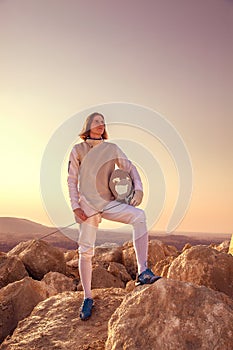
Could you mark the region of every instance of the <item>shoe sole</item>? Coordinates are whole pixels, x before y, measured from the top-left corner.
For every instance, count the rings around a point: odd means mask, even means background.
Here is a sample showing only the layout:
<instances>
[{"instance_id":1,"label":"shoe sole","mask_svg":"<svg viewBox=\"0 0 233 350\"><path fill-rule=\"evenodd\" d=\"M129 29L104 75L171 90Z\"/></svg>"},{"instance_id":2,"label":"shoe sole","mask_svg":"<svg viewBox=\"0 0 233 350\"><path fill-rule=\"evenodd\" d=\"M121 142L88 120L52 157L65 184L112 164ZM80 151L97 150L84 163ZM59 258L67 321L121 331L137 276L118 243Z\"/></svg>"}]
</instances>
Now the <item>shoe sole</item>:
<instances>
[{"instance_id":1,"label":"shoe sole","mask_svg":"<svg viewBox=\"0 0 233 350\"><path fill-rule=\"evenodd\" d=\"M82 318L80 314L80 320L82 321L86 321L90 319L91 315L85 318Z\"/></svg>"},{"instance_id":2,"label":"shoe sole","mask_svg":"<svg viewBox=\"0 0 233 350\"><path fill-rule=\"evenodd\" d=\"M135 286L146 285L152 284L162 278L161 276L156 276L152 278L151 279L149 283L143 283L139 281L137 282L135 282Z\"/></svg>"}]
</instances>

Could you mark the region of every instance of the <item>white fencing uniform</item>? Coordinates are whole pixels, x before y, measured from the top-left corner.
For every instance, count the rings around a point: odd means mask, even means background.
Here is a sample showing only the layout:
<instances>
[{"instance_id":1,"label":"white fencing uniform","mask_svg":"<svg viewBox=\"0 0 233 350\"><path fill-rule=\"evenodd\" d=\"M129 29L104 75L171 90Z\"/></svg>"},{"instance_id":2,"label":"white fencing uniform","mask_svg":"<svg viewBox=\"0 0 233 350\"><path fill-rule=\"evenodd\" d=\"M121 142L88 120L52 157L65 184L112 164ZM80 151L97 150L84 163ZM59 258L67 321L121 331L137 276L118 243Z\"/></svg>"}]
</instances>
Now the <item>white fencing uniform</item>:
<instances>
[{"instance_id":1,"label":"white fencing uniform","mask_svg":"<svg viewBox=\"0 0 233 350\"><path fill-rule=\"evenodd\" d=\"M91 286L92 270L92 259L98 226L102 217L106 219L133 225L133 241L137 262L139 274L147 268L148 236L144 211L127 204L124 204L116 201L109 188L109 182L111 175L114 170L116 165L121 169L129 173L133 181L135 190L142 190L142 185L141 180L136 168L127 158L117 145L108 142L92 140L88 140L74 146L71 152L69 160L68 181L69 192L72 209L81 208L89 218L83 221L76 217L76 221L80 223L79 250L79 273L84 292L84 298L92 298Z\"/></svg>"}]
</instances>

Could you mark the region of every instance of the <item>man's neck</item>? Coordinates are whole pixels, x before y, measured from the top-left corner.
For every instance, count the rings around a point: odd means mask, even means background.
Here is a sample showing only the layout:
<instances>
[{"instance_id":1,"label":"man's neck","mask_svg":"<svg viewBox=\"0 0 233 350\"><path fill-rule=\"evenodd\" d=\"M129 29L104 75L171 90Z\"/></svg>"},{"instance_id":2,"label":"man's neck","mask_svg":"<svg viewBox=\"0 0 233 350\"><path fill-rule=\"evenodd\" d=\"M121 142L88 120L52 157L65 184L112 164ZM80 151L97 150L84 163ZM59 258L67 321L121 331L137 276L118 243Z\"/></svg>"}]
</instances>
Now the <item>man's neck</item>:
<instances>
[{"instance_id":1,"label":"man's neck","mask_svg":"<svg viewBox=\"0 0 233 350\"><path fill-rule=\"evenodd\" d=\"M99 134L90 133L89 138L90 139L98 140L102 139L102 136Z\"/></svg>"}]
</instances>

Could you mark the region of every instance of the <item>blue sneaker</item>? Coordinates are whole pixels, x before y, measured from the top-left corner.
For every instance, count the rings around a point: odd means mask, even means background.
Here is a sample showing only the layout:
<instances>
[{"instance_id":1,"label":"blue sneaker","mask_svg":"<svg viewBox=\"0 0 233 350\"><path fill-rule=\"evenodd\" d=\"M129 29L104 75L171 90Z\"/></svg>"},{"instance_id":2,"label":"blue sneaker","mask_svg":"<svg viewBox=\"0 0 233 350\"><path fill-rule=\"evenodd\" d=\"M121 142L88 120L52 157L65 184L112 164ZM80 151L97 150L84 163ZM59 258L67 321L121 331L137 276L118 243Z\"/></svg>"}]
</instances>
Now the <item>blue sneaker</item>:
<instances>
[{"instance_id":1,"label":"blue sneaker","mask_svg":"<svg viewBox=\"0 0 233 350\"><path fill-rule=\"evenodd\" d=\"M81 307L80 316L81 320L86 320L90 317L92 313L93 303L93 299L89 298L85 298L83 302Z\"/></svg>"},{"instance_id":2,"label":"blue sneaker","mask_svg":"<svg viewBox=\"0 0 233 350\"><path fill-rule=\"evenodd\" d=\"M162 277L160 276L156 276L151 270L147 268L147 269L140 274L137 278L136 282L135 283L136 286L147 284L151 284L155 282L156 281Z\"/></svg>"}]
</instances>

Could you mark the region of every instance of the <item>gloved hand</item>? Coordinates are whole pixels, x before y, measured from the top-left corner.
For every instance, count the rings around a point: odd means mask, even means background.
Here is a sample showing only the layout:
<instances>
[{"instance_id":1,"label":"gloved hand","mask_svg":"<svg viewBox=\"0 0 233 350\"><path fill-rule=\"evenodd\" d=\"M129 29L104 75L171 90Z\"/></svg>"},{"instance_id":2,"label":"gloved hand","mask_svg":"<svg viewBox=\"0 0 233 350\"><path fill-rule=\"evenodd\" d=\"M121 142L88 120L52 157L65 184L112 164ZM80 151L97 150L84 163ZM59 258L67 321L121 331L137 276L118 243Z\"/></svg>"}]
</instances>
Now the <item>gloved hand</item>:
<instances>
[{"instance_id":1,"label":"gloved hand","mask_svg":"<svg viewBox=\"0 0 233 350\"><path fill-rule=\"evenodd\" d=\"M133 197L130 203L130 205L135 206L137 206L141 204L143 197L143 192L140 190L135 190L134 196Z\"/></svg>"},{"instance_id":2,"label":"gloved hand","mask_svg":"<svg viewBox=\"0 0 233 350\"><path fill-rule=\"evenodd\" d=\"M76 222L81 223L87 219L88 218L84 211L80 208L78 208L74 210L74 213L76 218Z\"/></svg>"}]
</instances>

